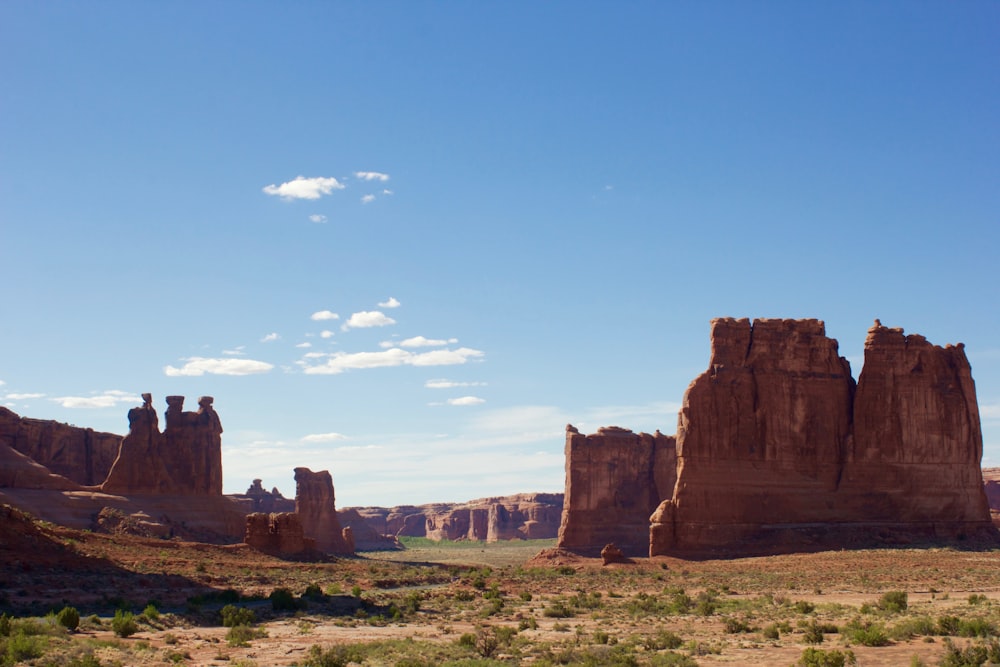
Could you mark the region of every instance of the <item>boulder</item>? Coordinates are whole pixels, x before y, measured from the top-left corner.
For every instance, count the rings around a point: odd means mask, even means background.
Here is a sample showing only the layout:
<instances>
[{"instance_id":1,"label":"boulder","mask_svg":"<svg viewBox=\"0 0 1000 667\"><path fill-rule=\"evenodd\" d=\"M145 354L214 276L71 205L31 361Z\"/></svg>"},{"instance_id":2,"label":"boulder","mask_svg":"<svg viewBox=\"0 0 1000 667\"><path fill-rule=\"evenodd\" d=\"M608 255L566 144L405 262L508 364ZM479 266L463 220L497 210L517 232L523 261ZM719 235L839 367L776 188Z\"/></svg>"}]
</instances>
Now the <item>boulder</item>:
<instances>
[{"instance_id":1,"label":"boulder","mask_svg":"<svg viewBox=\"0 0 1000 667\"><path fill-rule=\"evenodd\" d=\"M344 537L335 506L334 489L331 474L327 471L314 472L307 468L299 467L294 469L296 484L296 514L300 517L305 535L315 540L318 549L326 553L345 555L353 555L354 551Z\"/></svg>"}]
</instances>

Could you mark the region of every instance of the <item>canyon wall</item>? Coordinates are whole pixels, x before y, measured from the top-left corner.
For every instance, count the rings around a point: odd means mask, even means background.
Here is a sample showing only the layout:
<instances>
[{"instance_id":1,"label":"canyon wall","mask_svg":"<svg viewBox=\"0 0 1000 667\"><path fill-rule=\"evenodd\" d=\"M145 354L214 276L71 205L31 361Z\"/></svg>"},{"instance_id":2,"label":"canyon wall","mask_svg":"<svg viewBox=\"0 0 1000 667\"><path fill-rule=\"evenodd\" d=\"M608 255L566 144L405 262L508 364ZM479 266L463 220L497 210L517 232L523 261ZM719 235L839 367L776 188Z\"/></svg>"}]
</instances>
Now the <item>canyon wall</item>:
<instances>
[{"instance_id":1,"label":"canyon wall","mask_svg":"<svg viewBox=\"0 0 1000 667\"><path fill-rule=\"evenodd\" d=\"M676 438L662 435L659 431L652 435L615 427L600 428L595 435L583 435L570 425L566 429L566 476L564 508L558 533L558 546L583 552L597 552L608 543L615 543L625 554L636 555L647 551L649 518L662 498L670 496L676 481Z\"/></svg>"},{"instance_id":2,"label":"canyon wall","mask_svg":"<svg viewBox=\"0 0 1000 667\"><path fill-rule=\"evenodd\" d=\"M823 323L816 320L717 320L712 321L712 356L709 368L688 387L678 422L676 488L653 512L649 535L650 554L775 552L782 550L996 536L990 520L980 468L982 442L974 385L962 346L936 347L919 336L904 336L902 329L888 329L876 321L865 343L865 366L855 387L847 361L837 355L837 342L826 337Z\"/></svg>"}]
</instances>

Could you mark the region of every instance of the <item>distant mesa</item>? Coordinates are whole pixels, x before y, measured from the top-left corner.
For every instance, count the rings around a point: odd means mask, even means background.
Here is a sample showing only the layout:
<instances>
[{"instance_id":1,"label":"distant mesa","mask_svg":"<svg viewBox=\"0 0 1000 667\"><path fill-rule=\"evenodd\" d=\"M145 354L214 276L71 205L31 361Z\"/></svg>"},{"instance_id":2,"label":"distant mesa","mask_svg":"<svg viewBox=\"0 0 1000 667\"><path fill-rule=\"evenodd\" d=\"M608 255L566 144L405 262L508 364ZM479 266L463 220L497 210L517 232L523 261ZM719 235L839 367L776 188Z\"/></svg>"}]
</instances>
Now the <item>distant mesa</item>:
<instances>
[{"instance_id":1,"label":"distant mesa","mask_svg":"<svg viewBox=\"0 0 1000 667\"><path fill-rule=\"evenodd\" d=\"M739 555L813 549L962 540L996 540L981 470L982 438L974 384L963 346L934 347L924 337L874 323L866 339L864 368L856 385L847 362L820 320L720 319L711 322L711 357L708 369L688 387L679 416L676 437L640 434L615 427L587 436L566 428L566 496L559 536L559 547L593 553L612 540L626 553L657 555Z\"/></svg>"}]
</instances>

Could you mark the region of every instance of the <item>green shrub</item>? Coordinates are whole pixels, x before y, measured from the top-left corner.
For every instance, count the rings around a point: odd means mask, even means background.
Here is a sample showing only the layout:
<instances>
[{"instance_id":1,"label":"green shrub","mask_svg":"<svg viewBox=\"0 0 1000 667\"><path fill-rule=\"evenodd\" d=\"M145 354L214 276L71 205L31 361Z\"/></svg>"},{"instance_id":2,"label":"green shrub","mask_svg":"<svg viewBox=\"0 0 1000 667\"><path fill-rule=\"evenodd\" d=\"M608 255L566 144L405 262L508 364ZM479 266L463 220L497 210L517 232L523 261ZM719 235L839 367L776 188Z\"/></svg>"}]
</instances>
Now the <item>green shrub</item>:
<instances>
[{"instance_id":1,"label":"green shrub","mask_svg":"<svg viewBox=\"0 0 1000 667\"><path fill-rule=\"evenodd\" d=\"M269 598L273 611L293 611L299 609L299 602L288 588L276 588L270 593Z\"/></svg>"},{"instance_id":2,"label":"green shrub","mask_svg":"<svg viewBox=\"0 0 1000 667\"><path fill-rule=\"evenodd\" d=\"M780 637L779 629L777 625L772 623L762 629L762 634L765 639L776 640Z\"/></svg>"},{"instance_id":3,"label":"green shrub","mask_svg":"<svg viewBox=\"0 0 1000 667\"><path fill-rule=\"evenodd\" d=\"M5 612L0 615L0 637L4 637L9 636L11 632L12 620L11 616L7 615Z\"/></svg>"},{"instance_id":4,"label":"green shrub","mask_svg":"<svg viewBox=\"0 0 1000 667\"><path fill-rule=\"evenodd\" d=\"M958 635L962 637L976 637L987 638L997 635L997 629L991 622L984 618L970 618L961 620L958 627Z\"/></svg>"},{"instance_id":5,"label":"green shrub","mask_svg":"<svg viewBox=\"0 0 1000 667\"><path fill-rule=\"evenodd\" d=\"M908 609L908 594L903 591L891 591L883 594L877 604L879 610L889 613L899 613Z\"/></svg>"},{"instance_id":6,"label":"green shrub","mask_svg":"<svg viewBox=\"0 0 1000 667\"><path fill-rule=\"evenodd\" d=\"M957 636L961 625L962 621L959 617L950 615L942 615L937 620L937 634L944 636Z\"/></svg>"},{"instance_id":7,"label":"green shrub","mask_svg":"<svg viewBox=\"0 0 1000 667\"><path fill-rule=\"evenodd\" d=\"M655 635L644 639L643 645L646 650L652 651L656 651L679 648L683 643L683 638L668 630L661 630Z\"/></svg>"},{"instance_id":8,"label":"green shrub","mask_svg":"<svg viewBox=\"0 0 1000 667\"><path fill-rule=\"evenodd\" d=\"M942 667L979 667L986 663L1000 663L1000 643L996 640L971 644L962 649L955 647L951 640L945 639L945 652L939 663Z\"/></svg>"},{"instance_id":9,"label":"green shrub","mask_svg":"<svg viewBox=\"0 0 1000 667\"><path fill-rule=\"evenodd\" d=\"M555 601L550 606L543 608L543 614L545 617L556 618L566 618L574 616L574 612L565 606L565 604L561 601Z\"/></svg>"},{"instance_id":10,"label":"green shrub","mask_svg":"<svg viewBox=\"0 0 1000 667\"><path fill-rule=\"evenodd\" d=\"M223 626L225 627L248 626L253 624L256 620L254 611L248 608L235 606L230 604L223 607L220 612Z\"/></svg>"},{"instance_id":11,"label":"green shrub","mask_svg":"<svg viewBox=\"0 0 1000 667\"><path fill-rule=\"evenodd\" d=\"M132 613L118 609L112 621L112 629L115 635L125 638L138 632L138 628Z\"/></svg>"},{"instance_id":12,"label":"green shrub","mask_svg":"<svg viewBox=\"0 0 1000 667\"><path fill-rule=\"evenodd\" d=\"M45 651L45 643L43 639L36 635L29 635L15 632L6 641L6 656L0 655L0 664L7 665L12 665L22 661L29 660L41 657Z\"/></svg>"},{"instance_id":13,"label":"green shrub","mask_svg":"<svg viewBox=\"0 0 1000 667\"><path fill-rule=\"evenodd\" d=\"M827 651L821 649L811 648L806 648L796 664L797 667L844 667L858 664L852 651L848 650L842 651L834 649Z\"/></svg>"},{"instance_id":14,"label":"green shrub","mask_svg":"<svg viewBox=\"0 0 1000 667\"><path fill-rule=\"evenodd\" d=\"M352 646L339 645L330 647L325 650L318 645L311 646L303 667L344 667L353 662L359 663L363 662L364 658L356 648Z\"/></svg>"},{"instance_id":15,"label":"green shrub","mask_svg":"<svg viewBox=\"0 0 1000 667\"><path fill-rule=\"evenodd\" d=\"M803 642L810 644L818 644L824 642L824 635L822 627L813 622L805 625L804 629Z\"/></svg>"},{"instance_id":16,"label":"green shrub","mask_svg":"<svg viewBox=\"0 0 1000 667\"><path fill-rule=\"evenodd\" d=\"M235 647L248 647L250 641L259 638L266 637L267 633L262 629L254 628L244 625L231 626L226 635L226 639L229 645Z\"/></svg>"},{"instance_id":17,"label":"green shrub","mask_svg":"<svg viewBox=\"0 0 1000 667\"><path fill-rule=\"evenodd\" d=\"M807 601L800 601L802 600L794 602L794 608L797 613L805 614L809 614L813 613L815 609L815 605Z\"/></svg>"},{"instance_id":18,"label":"green shrub","mask_svg":"<svg viewBox=\"0 0 1000 667\"><path fill-rule=\"evenodd\" d=\"M56 621L62 626L66 628L70 631L74 631L79 627L80 621L80 616L78 611L74 607L66 606L56 614Z\"/></svg>"},{"instance_id":19,"label":"green shrub","mask_svg":"<svg viewBox=\"0 0 1000 667\"><path fill-rule=\"evenodd\" d=\"M748 633L756 631L750 624L743 620L732 617L726 617L723 622L724 631L729 634Z\"/></svg>"},{"instance_id":20,"label":"green shrub","mask_svg":"<svg viewBox=\"0 0 1000 667\"><path fill-rule=\"evenodd\" d=\"M158 620L160 616L159 611L154 603L150 603L146 605L143 611L143 616L149 621L154 622Z\"/></svg>"},{"instance_id":21,"label":"green shrub","mask_svg":"<svg viewBox=\"0 0 1000 667\"><path fill-rule=\"evenodd\" d=\"M968 605L978 605L987 602L988 598L984 595L980 594L971 594L968 598Z\"/></svg>"},{"instance_id":22,"label":"green shrub","mask_svg":"<svg viewBox=\"0 0 1000 667\"><path fill-rule=\"evenodd\" d=\"M654 655L649 663L651 667L698 667L698 664L692 657L671 651L667 652Z\"/></svg>"},{"instance_id":23,"label":"green shrub","mask_svg":"<svg viewBox=\"0 0 1000 667\"><path fill-rule=\"evenodd\" d=\"M855 619L846 625L842 633L850 642L861 645L871 647L877 647L889 645L889 640L883 625L879 623L873 623L869 621L863 621Z\"/></svg>"},{"instance_id":24,"label":"green shrub","mask_svg":"<svg viewBox=\"0 0 1000 667\"><path fill-rule=\"evenodd\" d=\"M324 596L322 589L318 584L313 583L308 585L302 595L303 598L315 600L322 600Z\"/></svg>"}]
</instances>

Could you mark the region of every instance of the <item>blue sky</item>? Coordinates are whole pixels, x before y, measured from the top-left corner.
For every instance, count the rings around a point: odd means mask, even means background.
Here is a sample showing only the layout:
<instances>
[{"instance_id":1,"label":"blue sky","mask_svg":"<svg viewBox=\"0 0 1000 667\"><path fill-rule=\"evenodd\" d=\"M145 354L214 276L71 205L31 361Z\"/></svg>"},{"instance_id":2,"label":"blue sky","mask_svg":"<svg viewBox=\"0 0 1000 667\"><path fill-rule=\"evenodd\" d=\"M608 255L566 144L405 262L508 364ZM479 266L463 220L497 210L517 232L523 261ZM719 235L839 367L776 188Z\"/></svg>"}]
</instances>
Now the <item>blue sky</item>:
<instances>
[{"instance_id":1,"label":"blue sky","mask_svg":"<svg viewBox=\"0 0 1000 667\"><path fill-rule=\"evenodd\" d=\"M256 477L292 496L294 466L331 470L340 506L433 502L562 488L564 425L591 432L604 424L673 434L684 389L708 364L711 317L822 318L858 377L866 331L875 317L940 344L965 342L977 384L986 443L984 465L1000 465L1000 223L1000 5L994 2L263 3L23 2L0 3L0 123L0 402L19 413L124 434L127 410L148 390L162 412L166 395L213 396L223 424L225 491L240 492Z\"/></svg>"}]
</instances>

